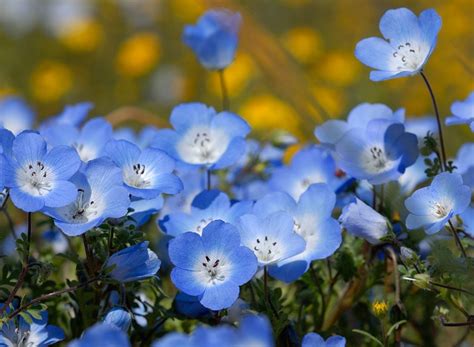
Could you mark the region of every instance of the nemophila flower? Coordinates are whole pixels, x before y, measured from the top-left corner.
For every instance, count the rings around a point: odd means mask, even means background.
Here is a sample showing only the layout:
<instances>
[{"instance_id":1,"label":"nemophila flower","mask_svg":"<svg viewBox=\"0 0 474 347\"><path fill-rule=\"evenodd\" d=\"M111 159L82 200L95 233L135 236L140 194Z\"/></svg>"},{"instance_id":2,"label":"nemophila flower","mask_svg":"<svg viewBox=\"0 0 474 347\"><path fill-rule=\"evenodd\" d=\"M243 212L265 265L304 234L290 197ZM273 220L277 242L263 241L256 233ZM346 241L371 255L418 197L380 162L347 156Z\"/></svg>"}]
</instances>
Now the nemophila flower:
<instances>
[{"instance_id":1,"label":"nemophila flower","mask_svg":"<svg viewBox=\"0 0 474 347\"><path fill-rule=\"evenodd\" d=\"M253 253L248 248L241 246L240 234L235 227L230 224L219 221L215 221L205 227L201 236L196 233L190 232L179 235L169 242L169 257L175 266L171 273L171 278L176 287L188 295L197 296L202 305L213 310L219 310L230 307L237 299L239 294L239 286L249 281L254 275L257 269L257 261Z\"/></svg>"},{"instance_id":2,"label":"nemophila flower","mask_svg":"<svg viewBox=\"0 0 474 347\"><path fill-rule=\"evenodd\" d=\"M184 347L191 347L193 346L191 340L189 336L183 333L173 332L174 333L169 333L152 343L151 347L177 347L175 346Z\"/></svg>"},{"instance_id":3,"label":"nemophila flower","mask_svg":"<svg viewBox=\"0 0 474 347\"><path fill-rule=\"evenodd\" d=\"M355 56L364 64L374 69L370 74L370 79L374 81L378 81L413 75L421 71L423 68L436 45L438 33L441 27L441 19L434 9L429 9L422 12L418 18L411 10L404 8L399 8L386 11L380 21L379 29L386 40L376 37L371 37L363 40L358 43L355 50Z\"/></svg>"},{"instance_id":4,"label":"nemophila flower","mask_svg":"<svg viewBox=\"0 0 474 347\"><path fill-rule=\"evenodd\" d=\"M474 206L470 205L464 212L460 214L463 224L462 224L464 231L472 237L474 237Z\"/></svg>"},{"instance_id":5,"label":"nemophila flower","mask_svg":"<svg viewBox=\"0 0 474 347\"><path fill-rule=\"evenodd\" d=\"M113 307L108 311L104 317L103 322L114 326L126 332L128 331L131 325L132 319L131 313L127 310L123 308L119 307Z\"/></svg>"},{"instance_id":6,"label":"nemophila flower","mask_svg":"<svg viewBox=\"0 0 474 347\"><path fill-rule=\"evenodd\" d=\"M461 146L458 151L456 159L454 160L454 164L456 167L456 172L462 175L463 183L467 185L472 189L474 189L474 142L466 143Z\"/></svg>"},{"instance_id":7,"label":"nemophila flower","mask_svg":"<svg viewBox=\"0 0 474 347\"><path fill-rule=\"evenodd\" d=\"M353 129L345 133L342 139L336 144L335 149L337 155L338 163L343 170L353 177L359 179L365 179L372 184L382 184L398 178L411 165L415 162L418 156L418 141L416 135L406 132L403 124L394 124L389 121L381 119L376 119L369 122L364 132L359 129Z\"/></svg>"},{"instance_id":8,"label":"nemophila flower","mask_svg":"<svg viewBox=\"0 0 474 347\"><path fill-rule=\"evenodd\" d=\"M109 257L104 265L104 268L114 267L108 274L114 280L124 283L134 281L142 280L150 277L155 276L160 267L161 262L153 251L148 248L149 241L145 241L121 250L113 254Z\"/></svg>"},{"instance_id":9,"label":"nemophila flower","mask_svg":"<svg viewBox=\"0 0 474 347\"><path fill-rule=\"evenodd\" d=\"M62 253L66 251L68 249L69 245L67 240L63 233L61 233L58 229L54 228L51 229L46 231L41 234L43 240L48 244L49 244L54 251L55 254Z\"/></svg>"},{"instance_id":10,"label":"nemophila flower","mask_svg":"<svg viewBox=\"0 0 474 347\"><path fill-rule=\"evenodd\" d=\"M192 203L190 213L178 212L172 213L159 221L159 225L162 230L169 235L174 236L187 232L194 232L198 234L202 234L202 232L207 225L213 221L220 220L235 225L239 217L251 211L253 203L250 201L243 201L232 204L230 200L226 194L217 190L205 190L196 196Z\"/></svg>"},{"instance_id":11,"label":"nemophila flower","mask_svg":"<svg viewBox=\"0 0 474 347\"><path fill-rule=\"evenodd\" d=\"M233 62L238 44L238 33L241 22L241 17L239 13L234 13L227 10L210 10L202 15L195 26L189 25L184 28L183 39L184 43L192 49L203 66L208 69L215 70L220 70L225 68Z\"/></svg>"},{"instance_id":12,"label":"nemophila flower","mask_svg":"<svg viewBox=\"0 0 474 347\"><path fill-rule=\"evenodd\" d=\"M144 149L148 147L151 143L155 137L158 131L157 127L151 126L146 126L137 134L130 128L121 128L114 131L113 138L116 140L126 140L138 146L139 148Z\"/></svg>"},{"instance_id":13,"label":"nemophila flower","mask_svg":"<svg viewBox=\"0 0 474 347\"><path fill-rule=\"evenodd\" d=\"M360 200L356 198L356 201L345 206L339 219L342 226L349 233L355 236L360 237L372 244L376 245L381 243L380 239L387 234L389 230L388 226L388 222L385 217L384 217L372 208Z\"/></svg>"},{"instance_id":14,"label":"nemophila flower","mask_svg":"<svg viewBox=\"0 0 474 347\"><path fill-rule=\"evenodd\" d=\"M445 172L436 176L433 180L430 186L415 191L409 198L405 200L405 205L409 213L406 220L406 225L408 229L413 229L422 228L429 234L434 234L443 228L453 216L457 215L465 211L471 200L471 191L469 187L463 184L462 177L456 173L449 173Z\"/></svg>"},{"instance_id":15,"label":"nemophila flower","mask_svg":"<svg viewBox=\"0 0 474 347\"><path fill-rule=\"evenodd\" d=\"M403 123L405 118L405 111L403 108L399 109L394 112L387 106L383 104L378 104L362 103L353 108L350 112L347 118L347 121L339 120L330 120L315 128L314 134L321 144L333 150L335 145L343 136L347 131L358 128L360 131L365 131L370 121L377 119L384 119L393 123Z\"/></svg>"},{"instance_id":16,"label":"nemophila flower","mask_svg":"<svg viewBox=\"0 0 474 347\"><path fill-rule=\"evenodd\" d=\"M128 191L123 187L121 171L109 160L101 158L89 162L85 167L83 172L79 172L71 178L71 184L73 184L75 192L75 199L69 203L57 208L48 208L43 212L53 218L56 226L69 236L76 236L80 235L104 222L108 218L119 218L125 216L130 203Z\"/></svg>"},{"instance_id":17,"label":"nemophila flower","mask_svg":"<svg viewBox=\"0 0 474 347\"><path fill-rule=\"evenodd\" d=\"M12 132L7 129L3 128L0 128L0 154L11 155L11 151L13 146L13 142L15 138L15 137Z\"/></svg>"},{"instance_id":18,"label":"nemophila flower","mask_svg":"<svg viewBox=\"0 0 474 347\"><path fill-rule=\"evenodd\" d=\"M10 131L15 135L20 133L25 130L31 130L33 127L33 123L35 115L33 111L22 99L15 97L8 97L0 101L0 128L4 128Z\"/></svg>"},{"instance_id":19,"label":"nemophila flower","mask_svg":"<svg viewBox=\"0 0 474 347\"><path fill-rule=\"evenodd\" d=\"M97 323L83 332L82 336L78 339L74 340L68 344L68 347L89 347L93 346L114 347L130 347L131 345L128 337L125 332L118 328L113 325L105 323Z\"/></svg>"},{"instance_id":20,"label":"nemophila flower","mask_svg":"<svg viewBox=\"0 0 474 347\"><path fill-rule=\"evenodd\" d=\"M163 197L160 194L158 197L151 199L131 198L131 202L129 208L134 211L129 213L129 217L134 221L136 226L140 226L148 222L152 216L156 214L163 207L164 201Z\"/></svg>"},{"instance_id":21,"label":"nemophila flower","mask_svg":"<svg viewBox=\"0 0 474 347\"><path fill-rule=\"evenodd\" d=\"M472 93L463 101L458 101L454 102L451 106L451 110L452 116L446 118L445 124L448 125L468 124L474 133L474 92L470 92Z\"/></svg>"},{"instance_id":22,"label":"nemophila flower","mask_svg":"<svg viewBox=\"0 0 474 347\"><path fill-rule=\"evenodd\" d=\"M346 338L337 335L329 337L326 341L317 333L309 333L304 336L302 343L302 347L346 347Z\"/></svg>"},{"instance_id":23,"label":"nemophila flower","mask_svg":"<svg viewBox=\"0 0 474 347\"><path fill-rule=\"evenodd\" d=\"M286 192L295 199L298 199L307 189L311 184L318 183L326 183L330 186L332 190L336 191L345 180L344 178L338 178L335 162L333 158L327 150L316 146L312 146L303 149L297 152L293 157L289 165L274 170L269 181L270 190Z\"/></svg>"},{"instance_id":24,"label":"nemophila flower","mask_svg":"<svg viewBox=\"0 0 474 347\"><path fill-rule=\"evenodd\" d=\"M293 228L294 232L302 237L306 243L305 249L300 253L284 260L278 262L276 266L271 268L271 275L286 282L292 282L298 278L307 271L312 261L319 259L323 259L333 254L339 247L342 241L341 231L339 224L331 215L336 202L336 194L325 184L313 184L301 196L297 204L289 194L281 192L270 193L255 203L254 209L254 213L260 216L267 216L279 211L286 211L293 219Z\"/></svg>"},{"instance_id":25,"label":"nemophila flower","mask_svg":"<svg viewBox=\"0 0 474 347\"><path fill-rule=\"evenodd\" d=\"M66 105L61 113L47 120L43 126L54 123L59 124L64 124L71 125L77 127L84 121L90 111L94 106L91 102L82 102L76 104L70 105Z\"/></svg>"},{"instance_id":26,"label":"nemophila flower","mask_svg":"<svg viewBox=\"0 0 474 347\"><path fill-rule=\"evenodd\" d=\"M65 146L59 146L52 148L48 153L44 139L39 134L32 132L23 132L17 136L13 142L12 155L5 157L4 178L4 183L10 190L10 195L13 202L18 208L28 212L38 211L46 207L58 207L65 206L76 198L77 192L75 186L69 180L77 171L80 166L80 159L72 148Z\"/></svg>"},{"instance_id":27,"label":"nemophila flower","mask_svg":"<svg viewBox=\"0 0 474 347\"><path fill-rule=\"evenodd\" d=\"M93 118L84 124L81 130L71 123L65 123L51 122L53 123L43 125L40 129L40 133L44 136L49 146L65 145L69 145L75 148L80 157L83 162L87 162L103 155L103 150L108 141L112 139L112 133L113 133L111 124L103 118Z\"/></svg>"},{"instance_id":28,"label":"nemophila flower","mask_svg":"<svg viewBox=\"0 0 474 347\"><path fill-rule=\"evenodd\" d=\"M236 347L257 346L266 347L270 347L275 346L272 329L271 325L267 317L260 315L256 315L250 314L243 317L240 321L236 336L235 345Z\"/></svg>"},{"instance_id":29,"label":"nemophila flower","mask_svg":"<svg viewBox=\"0 0 474 347\"><path fill-rule=\"evenodd\" d=\"M2 324L0 331L0 346L10 347L11 346L47 346L52 345L64 339L65 338L63 330L56 326L52 325L48 325L48 316L47 311L41 311L40 314L41 318L38 319L31 316L32 323L29 323L21 316L17 319L10 320Z\"/></svg>"},{"instance_id":30,"label":"nemophila flower","mask_svg":"<svg viewBox=\"0 0 474 347\"><path fill-rule=\"evenodd\" d=\"M241 237L242 244L252 250L257 258L260 266L265 266L274 265L279 262L283 261L304 251L306 246L305 240L301 236L294 232L294 222L292 217L286 212L280 211L268 215L264 217L260 217L253 214L248 214L241 216L238 225ZM272 274L272 266L269 273Z\"/></svg>"},{"instance_id":31,"label":"nemophila flower","mask_svg":"<svg viewBox=\"0 0 474 347\"><path fill-rule=\"evenodd\" d=\"M182 292L179 292L176 296L174 302L174 306L177 312L191 318L196 318L210 315L212 312L201 304L198 297L189 295Z\"/></svg>"},{"instance_id":32,"label":"nemophila flower","mask_svg":"<svg viewBox=\"0 0 474 347\"><path fill-rule=\"evenodd\" d=\"M173 172L175 165L175 161L162 151L155 149L149 148L142 150L134 144L125 140L112 140L105 146L105 154L112 159L117 166L122 170L123 181L130 194L133 196L148 199L155 198L162 193L174 194L182 190L182 184L180 180Z\"/></svg>"},{"instance_id":33,"label":"nemophila flower","mask_svg":"<svg viewBox=\"0 0 474 347\"><path fill-rule=\"evenodd\" d=\"M212 108L200 103L186 103L178 106L173 109L170 120L174 130L169 129L159 130L151 146L165 151L174 158L187 164L205 166L211 169L218 169L233 165L245 152L245 136L250 132L250 128L244 120L235 114L226 111L218 113Z\"/></svg>"}]
</instances>

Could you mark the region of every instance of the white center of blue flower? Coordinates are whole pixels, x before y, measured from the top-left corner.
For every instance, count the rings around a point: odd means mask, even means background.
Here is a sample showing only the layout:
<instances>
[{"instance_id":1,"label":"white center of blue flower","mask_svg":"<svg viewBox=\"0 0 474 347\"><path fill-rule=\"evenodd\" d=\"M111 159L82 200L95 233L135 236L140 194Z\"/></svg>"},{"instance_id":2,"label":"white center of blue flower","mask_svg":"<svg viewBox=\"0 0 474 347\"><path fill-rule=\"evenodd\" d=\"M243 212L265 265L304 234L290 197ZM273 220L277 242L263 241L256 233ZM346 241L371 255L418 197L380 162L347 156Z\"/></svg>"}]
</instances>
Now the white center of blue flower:
<instances>
[{"instance_id":1,"label":"white center of blue flower","mask_svg":"<svg viewBox=\"0 0 474 347\"><path fill-rule=\"evenodd\" d=\"M36 334L31 335L31 331L24 331L20 329L16 328L15 332L17 335L17 340L16 345L14 342L13 346L20 347L34 347L39 345L39 342Z\"/></svg>"},{"instance_id":2,"label":"white center of blue flower","mask_svg":"<svg viewBox=\"0 0 474 347\"><path fill-rule=\"evenodd\" d=\"M229 143L229 139L226 133L217 129L211 129L207 127L193 127L185 134L177 145L177 151L183 160L189 163L196 164L212 164L219 160L219 159L226 150Z\"/></svg>"},{"instance_id":3,"label":"white center of blue flower","mask_svg":"<svg viewBox=\"0 0 474 347\"><path fill-rule=\"evenodd\" d=\"M392 55L395 61L392 63L396 65L396 70L401 71L416 71L420 69L423 65L427 55L427 49L424 44L422 44L415 42L406 42L395 46Z\"/></svg>"},{"instance_id":4,"label":"white center of blue flower","mask_svg":"<svg viewBox=\"0 0 474 347\"><path fill-rule=\"evenodd\" d=\"M201 235L202 235L203 230L207 225L213 221L214 220L210 217L206 218L202 218L199 223L196 227L195 229L198 234Z\"/></svg>"},{"instance_id":5,"label":"white center of blue flower","mask_svg":"<svg viewBox=\"0 0 474 347\"><path fill-rule=\"evenodd\" d=\"M207 279L208 283L216 284L225 280L225 272L223 268L223 261L220 259L211 257L207 255L202 263L203 268L204 276Z\"/></svg>"},{"instance_id":6,"label":"white center of blue flower","mask_svg":"<svg viewBox=\"0 0 474 347\"><path fill-rule=\"evenodd\" d=\"M97 158L97 150L86 145L87 144L79 143L74 143L73 145L76 149L78 153L79 156L83 162L87 162L93 159Z\"/></svg>"},{"instance_id":7,"label":"white center of blue flower","mask_svg":"<svg viewBox=\"0 0 474 347\"><path fill-rule=\"evenodd\" d=\"M132 167L127 167L124 171L124 175L123 175L125 183L130 186L141 189L148 188L151 186L152 180L152 171L147 168L144 164L137 163L130 166Z\"/></svg>"},{"instance_id":8,"label":"white center of blue flower","mask_svg":"<svg viewBox=\"0 0 474 347\"><path fill-rule=\"evenodd\" d=\"M65 218L71 223L77 224L81 223L85 223L95 218L101 212L101 208L97 202L92 197L86 198L84 189L78 189L78 194L75 202L61 209Z\"/></svg>"},{"instance_id":9,"label":"white center of blue flower","mask_svg":"<svg viewBox=\"0 0 474 347\"><path fill-rule=\"evenodd\" d=\"M432 213L438 218L443 218L447 216L451 210L451 206L446 202L431 202L430 204L432 209Z\"/></svg>"},{"instance_id":10,"label":"white center of blue flower","mask_svg":"<svg viewBox=\"0 0 474 347\"><path fill-rule=\"evenodd\" d=\"M266 236L256 238L253 249L257 257L261 262L267 263L277 258L280 253L279 245L277 241L273 240L267 236Z\"/></svg>"},{"instance_id":11,"label":"white center of blue flower","mask_svg":"<svg viewBox=\"0 0 474 347\"><path fill-rule=\"evenodd\" d=\"M363 161L362 165L366 171L370 174L376 174L384 171L390 169L393 165L393 161L388 158L383 148L375 145L367 148L364 153L362 160Z\"/></svg>"},{"instance_id":12,"label":"white center of blue flower","mask_svg":"<svg viewBox=\"0 0 474 347\"><path fill-rule=\"evenodd\" d=\"M53 182L54 176L51 169L45 166L41 161L38 161L33 163L28 163L17 172L17 180L22 190L31 195L36 196L41 196L49 194L53 187Z\"/></svg>"}]
</instances>

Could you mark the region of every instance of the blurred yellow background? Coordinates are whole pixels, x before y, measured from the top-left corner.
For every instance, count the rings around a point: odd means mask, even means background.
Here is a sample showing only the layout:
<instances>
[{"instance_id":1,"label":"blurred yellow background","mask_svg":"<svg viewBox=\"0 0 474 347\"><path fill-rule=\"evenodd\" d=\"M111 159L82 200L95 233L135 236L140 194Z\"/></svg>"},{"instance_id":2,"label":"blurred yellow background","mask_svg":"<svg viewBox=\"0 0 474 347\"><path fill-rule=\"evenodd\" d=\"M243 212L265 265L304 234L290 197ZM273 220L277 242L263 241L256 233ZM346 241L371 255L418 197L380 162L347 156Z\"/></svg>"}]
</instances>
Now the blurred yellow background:
<instances>
[{"instance_id":1,"label":"blurred yellow background","mask_svg":"<svg viewBox=\"0 0 474 347\"><path fill-rule=\"evenodd\" d=\"M104 115L124 106L136 106L145 111L122 109L127 114L112 119L116 122L132 119L157 124L165 124L172 106L185 101L201 101L220 108L220 92L217 74L208 72L200 66L192 52L180 41L183 25L194 22L209 7L224 7L240 11L243 19L237 60L224 72L231 99L231 109L246 118L254 128L256 135L267 135L269 129L284 128L307 142L313 140L312 132L315 125L328 118L345 117L350 109L361 102L383 102L394 108L405 107L409 116L432 114L431 100L421 78L415 77L376 83L369 80L369 69L356 60L353 53L356 43L365 37L380 36L378 28L379 19L387 9L405 6L417 13L432 6L442 16L443 24L437 46L425 69L434 89L442 115L447 116L452 101L463 99L474 89L474 0L413 0L409 1L355 0L85 0L0 0L0 96L12 94L23 96L37 111L40 117L59 113L64 104L88 100L97 105L93 114ZM467 125L447 128L449 152L452 156L461 143L473 137Z\"/></svg>"}]
</instances>

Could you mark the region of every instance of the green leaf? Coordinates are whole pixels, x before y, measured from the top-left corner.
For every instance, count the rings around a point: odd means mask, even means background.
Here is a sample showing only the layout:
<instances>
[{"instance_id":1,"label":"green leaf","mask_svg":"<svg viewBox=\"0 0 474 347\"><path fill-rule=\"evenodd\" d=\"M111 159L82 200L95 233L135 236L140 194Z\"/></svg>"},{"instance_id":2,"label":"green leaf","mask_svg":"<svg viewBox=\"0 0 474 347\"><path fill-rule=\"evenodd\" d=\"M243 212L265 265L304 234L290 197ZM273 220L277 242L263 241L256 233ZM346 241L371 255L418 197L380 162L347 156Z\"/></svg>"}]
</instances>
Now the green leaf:
<instances>
[{"instance_id":1,"label":"green leaf","mask_svg":"<svg viewBox=\"0 0 474 347\"><path fill-rule=\"evenodd\" d=\"M351 330L355 333L361 334L361 335L365 336L375 342L379 345L383 347L384 347L383 343L378 339L369 333L365 331L357 329L355 329Z\"/></svg>"},{"instance_id":2,"label":"green leaf","mask_svg":"<svg viewBox=\"0 0 474 347\"><path fill-rule=\"evenodd\" d=\"M386 335L388 338L392 333L393 331L403 324L407 323L407 320L402 320L400 321L399 321L393 324L389 329Z\"/></svg>"},{"instance_id":3,"label":"green leaf","mask_svg":"<svg viewBox=\"0 0 474 347\"><path fill-rule=\"evenodd\" d=\"M32 320L31 315L26 312L20 312L19 314L28 324L32 324L33 321Z\"/></svg>"}]
</instances>

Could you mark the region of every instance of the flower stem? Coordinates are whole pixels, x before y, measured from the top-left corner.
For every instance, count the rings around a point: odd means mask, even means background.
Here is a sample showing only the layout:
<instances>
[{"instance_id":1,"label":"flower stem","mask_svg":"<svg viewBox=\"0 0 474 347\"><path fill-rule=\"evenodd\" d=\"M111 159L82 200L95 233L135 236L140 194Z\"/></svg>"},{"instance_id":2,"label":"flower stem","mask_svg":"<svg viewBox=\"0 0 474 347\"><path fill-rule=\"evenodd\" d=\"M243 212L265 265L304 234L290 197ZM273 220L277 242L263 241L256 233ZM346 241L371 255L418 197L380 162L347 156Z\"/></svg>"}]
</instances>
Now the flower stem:
<instances>
[{"instance_id":1,"label":"flower stem","mask_svg":"<svg viewBox=\"0 0 474 347\"><path fill-rule=\"evenodd\" d=\"M441 119L436 101L433 91L429 82L426 76L423 71L420 71L420 75L421 75L427 87L432 100L433 105L436 117L439 136L441 151L441 155L442 159L441 168L442 171L446 171L446 154L444 141L442 129Z\"/></svg>"},{"instance_id":2,"label":"flower stem","mask_svg":"<svg viewBox=\"0 0 474 347\"><path fill-rule=\"evenodd\" d=\"M455 287L445 284L435 282L431 281L429 281L430 284L436 286L447 289L463 292L463 293L468 294L474 296L474 293L471 292L467 290L460 288Z\"/></svg>"},{"instance_id":3,"label":"flower stem","mask_svg":"<svg viewBox=\"0 0 474 347\"><path fill-rule=\"evenodd\" d=\"M0 309L0 315L9 307L19 289L21 288L24 282L29 269L29 254L30 250L31 232L32 227L31 216L31 212L28 212L27 217L27 229L28 227L27 236L27 243L23 262L23 266L18 279L12 291L3 305Z\"/></svg>"},{"instance_id":4,"label":"flower stem","mask_svg":"<svg viewBox=\"0 0 474 347\"><path fill-rule=\"evenodd\" d=\"M230 108L230 103L227 88L224 76L224 70L222 69L220 70L218 70L219 77L222 95L222 109L225 110L229 110Z\"/></svg>"},{"instance_id":5,"label":"flower stem","mask_svg":"<svg viewBox=\"0 0 474 347\"><path fill-rule=\"evenodd\" d=\"M1 206L0 205L0 210L4 215L7 221L9 229L13 238L16 242L17 239L17 237L16 235L13 221L7 209L7 202L9 198L9 194L7 193L6 192L4 200ZM4 193L0 193L0 195L4 195Z\"/></svg>"},{"instance_id":6,"label":"flower stem","mask_svg":"<svg viewBox=\"0 0 474 347\"><path fill-rule=\"evenodd\" d=\"M109 235L108 244L108 255L110 256L112 252L113 246L114 231L114 227L111 227Z\"/></svg>"},{"instance_id":7,"label":"flower stem","mask_svg":"<svg viewBox=\"0 0 474 347\"><path fill-rule=\"evenodd\" d=\"M264 266L264 276L263 280L264 288L264 297L266 302L268 303L269 300L268 295L268 271L266 266Z\"/></svg>"},{"instance_id":8,"label":"flower stem","mask_svg":"<svg viewBox=\"0 0 474 347\"><path fill-rule=\"evenodd\" d=\"M455 239L455 241L462 254L464 258L467 258L467 256L466 252L456 231L451 221L449 219L448 223L450 228L451 233L452 232Z\"/></svg>"},{"instance_id":9,"label":"flower stem","mask_svg":"<svg viewBox=\"0 0 474 347\"><path fill-rule=\"evenodd\" d=\"M207 186L207 190L211 190L211 171L212 170L208 169L206 171L206 178Z\"/></svg>"}]
</instances>

